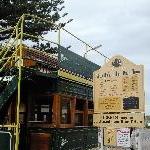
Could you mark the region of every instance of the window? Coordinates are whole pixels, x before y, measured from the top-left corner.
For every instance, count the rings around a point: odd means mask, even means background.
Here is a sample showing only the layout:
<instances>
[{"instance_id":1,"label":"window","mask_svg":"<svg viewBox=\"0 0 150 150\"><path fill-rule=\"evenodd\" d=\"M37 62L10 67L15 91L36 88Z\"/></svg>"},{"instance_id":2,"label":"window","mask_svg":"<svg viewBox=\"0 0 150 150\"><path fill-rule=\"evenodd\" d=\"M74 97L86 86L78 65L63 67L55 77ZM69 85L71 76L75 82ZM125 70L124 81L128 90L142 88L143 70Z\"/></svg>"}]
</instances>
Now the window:
<instances>
[{"instance_id":1,"label":"window","mask_svg":"<svg viewBox=\"0 0 150 150\"><path fill-rule=\"evenodd\" d=\"M92 110L90 109L92 109L93 111L94 107L93 101L88 101L88 109Z\"/></svg>"},{"instance_id":2,"label":"window","mask_svg":"<svg viewBox=\"0 0 150 150\"><path fill-rule=\"evenodd\" d=\"M93 124L93 114L88 114L88 126L92 126Z\"/></svg>"},{"instance_id":3,"label":"window","mask_svg":"<svg viewBox=\"0 0 150 150\"><path fill-rule=\"evenodd\" d=\"M61 119L61 123L64 124L70 124L71 122L71 114L70 110L71 112L70 98L68 97L61 97L61 112L60 110L61 115L60 113Z\"/></svg>"},{"instance_id":4,"label":"window","mask_svg":"<svg viewBox=\"0 0 150 150\"><path fill-rule=\"evenodd\" d=\"M92 126L93 124L93 115L94 109L93 111L94 107L93 101L88 101L88 126Z\"/></svg>"},{"instance_id":5,"label":"window","mask_svg":"<svg viewBox=\"0 0 150 150\"><path fill-rule=\"evenodd\" d=\"M75 126L83 126L83 113L76 113L75 116Z\"/></svg>"},{"instance_id":6,"label":"window","mask_svg":"<svg viewBox=\"0 0 150 150\"><path fill-rule=\"evenodd\" d=\"M83 126L84 125L85 111L85 107L86 101L81 99L76 99L76 107L75 122L75 126Z\"/></svg>"},{"instance_id":7,"label":"window","mask_svg":"<svg viewBox=\"0 0 150 150\"><path fill-rule=\"evenodd\" d=\"M52 121L52 113L53 97L51 96L39 96L36 100L35 98L33 105L32 103L33 107L31 108L33 108L32 112L33 114L32 121L37 121L37 122L39 121L51 123Z\"/></svg>"},{"instance_id":8,"label":"window","mask_svg":"<svg viewBox=\"0 0 150 150\"><path fill-rule=\"evenodd\" d=\"M80 99L76 99L76 110L80 111L84 111L85 100Z\"/></svg>"},{"instance_id":9,"label":"window","mask_svg":"<svg viewBox=\"0 0 150 150\"><path fill-rule=\"evenodd\" d=\"M49 115L50 111L50 106L47 104L48 105L44 104L37 104L37 106L36 104L34 108L35 116L35 121L46 121L44 122L49 121L50 121L50 113Z\"/></svg>"}]
</instances>

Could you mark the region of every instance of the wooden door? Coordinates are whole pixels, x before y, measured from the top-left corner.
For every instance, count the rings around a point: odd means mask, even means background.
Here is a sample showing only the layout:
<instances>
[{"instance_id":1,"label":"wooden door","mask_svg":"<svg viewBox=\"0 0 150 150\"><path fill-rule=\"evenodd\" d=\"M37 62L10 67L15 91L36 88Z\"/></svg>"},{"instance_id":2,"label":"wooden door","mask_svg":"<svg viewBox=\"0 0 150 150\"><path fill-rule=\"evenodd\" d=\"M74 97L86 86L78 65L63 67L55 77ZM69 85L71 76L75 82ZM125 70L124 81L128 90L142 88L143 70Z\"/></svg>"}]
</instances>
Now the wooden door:
<instances>
[{"instance_id":1,"label":"wooden door","mask_svg":"<svg viewBox=\"0 0 150 150\"><path fill-rule=\"evenodd\" d=\"M30 144L30 150L51 150L51 145L52 135L48 133L31 133L30 136L30 142L29 140Z\"/></svg>"}]
</instances>

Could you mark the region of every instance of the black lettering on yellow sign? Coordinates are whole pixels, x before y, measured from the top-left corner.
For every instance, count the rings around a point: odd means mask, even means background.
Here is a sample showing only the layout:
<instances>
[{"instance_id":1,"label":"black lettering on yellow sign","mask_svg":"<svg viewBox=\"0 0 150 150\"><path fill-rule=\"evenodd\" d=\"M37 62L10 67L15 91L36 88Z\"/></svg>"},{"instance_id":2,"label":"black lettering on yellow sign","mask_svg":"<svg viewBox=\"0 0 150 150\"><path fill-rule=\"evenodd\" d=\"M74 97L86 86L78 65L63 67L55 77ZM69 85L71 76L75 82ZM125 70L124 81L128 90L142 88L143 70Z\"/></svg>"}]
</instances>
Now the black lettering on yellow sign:
<instances>
[{"instance_id":1,"label":"black lettering on yellow sign","mask_svg":"<svg viewBox=\"0 0 150 150\"><path fill-rule=\"evenodd\" d=\"M99 99L99 109L102 110L109 110L107 111L113 110L117 110L115 109L120 110L121 108L121 98L117 97L111 97L113 96L109 97L104 97Z\"/></svg>"},{"instance_id":2,"label":"black lettering on yellow sign","mask_svg":"<svg viewBox=\"0 0 150 150\"><path fill-rule=\"evenodd\" d=\"M118 127L143 127L144 125L144 114L140 113L123 113L121 114L94 114L94 116L93 121L95 126L102 127L115 127L113 126ZM102 123L99 123L100 122Z\"/></svg>"},{"instance_id":3,"label":"black lettering on yellow sign","mask_svg":"<svg viewBox=\"0 0 150 150\"><path fill-rule=\"evenodd\" d=\"M138 76L136 75L132 76L131 78L127 77L124 77L122 80L122 91L125 92L134 91L138 91Z\"/></svg>"},{"instance_id":4,"label":"black lettering on yellow sign","mask_svg":"<svg viewBox=\"0 0 150 150\"><path fill-rule=\"evenodd\" d=\"M95 113L113 112L144 112L144 99L143 78L143 66L132 63L123 57L118 56L113 58L110 62L106 63L102 68L94 72L94 95L95 101L94 99L95 105L95 110L94 108ZM115 58L120 59L121 59L123 64L119 67L117 68L111 65L111 64Z\"/></svg>"},{"instance_id":5,"label":"black lettering on yellow sign","mask_svg":"<svg viewBox=\"0 0 150 150\"><path fill-rule=\"evenodd\" d=\"M132 69L133 73L133 74L140 73L140 71L138 70Z\"/></svg>"},{"instance_id":6,"label":"black lettering on yellow sign","mask_svg":"<svg viewBox=\"0 0 150 150\"><path fill-rule=\"evenodd\" d=\"M132 76L131 81L131 90L134 91L138 92L138 77L139 76L136 75Z\"/></svg>"},{"instance_id":7,"label":"black lettering on yellow sign","mask_svg":"<svg viewBox=\"0 0 150 150\"><path fill-rule=\"evenodd\" d=\"M122 78L122 91L125 92L129 92L130 90L130 78L129 77L126 77Z\"/></svg>"},{"instance_id":8,"label":"black lettering on yellow sign","mask_svg":"<svg viewBox=\"0 0 150 150\"><path fill-rule=\"evenodd\" d=\"M115 146L116 144L116 130L114 129L109 128L105 128L104 131L104 145L108 145Z\"/></svg>"}]
</instances>

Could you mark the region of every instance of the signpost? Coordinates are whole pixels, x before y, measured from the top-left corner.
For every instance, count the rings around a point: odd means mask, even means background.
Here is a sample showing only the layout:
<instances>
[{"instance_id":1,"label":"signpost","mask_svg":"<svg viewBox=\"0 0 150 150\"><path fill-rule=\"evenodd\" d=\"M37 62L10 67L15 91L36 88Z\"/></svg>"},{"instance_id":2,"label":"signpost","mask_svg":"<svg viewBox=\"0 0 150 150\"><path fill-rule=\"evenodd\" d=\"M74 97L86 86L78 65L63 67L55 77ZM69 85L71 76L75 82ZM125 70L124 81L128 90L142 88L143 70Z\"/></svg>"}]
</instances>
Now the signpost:
<instances>
[{"instance_id":1,"label":"signpost","mask_svg":"<svg viewBox=\"0 0 150 150\"><path fill-rule=\"evenodd\" d=\"M144 69L143 65L137 65L133 63L124 57L119 55L112 58L107 62L98 70L93 73L93 94L94 106L93 125L99 127L104 127L104 145L106 145L106 148L110 147L110 149L114 147L118 149L128 149L130 146L130 127L144 128L145 99L144 94Z\"/></svg>"},{"instance_id":2,"label":"signpost","mask_svg":"<svg viewBox=\"0 0 150 150\"><path fill-rule=\"evenodd\" d=\"M98 70L94 72L93 82L94 94L94 101L95 105L94 110L95 113L110 112L144 112L145 108L144 90L143 75L143 65L137 65L131 62L125 58L121 56L115 56L107 63L101 68Z\"/></svg>"},{"instance_id":3,"label":"signpost","mask_svg":"<svg viewBox=\"0 0 150 150\"><path fill-rule=\"evenodd\" d=\"M10 132L2 131L0 131L0 150L12 150L12 136Z\"/></svg>"},{"instance_id":4,"label":"signpost","mask_svg":"<svg viewBox=\"0 0 150 150\"><path fill-rule=\"evenodd\" d=\"M102 113L98 114L94 114L93 117L93 125L99 127L107 127L105 128L110 127L121 128L134 127L143 128L144 126L144 113L128 113L112 114L105 114Z\"/></svg>"}]
</instances>

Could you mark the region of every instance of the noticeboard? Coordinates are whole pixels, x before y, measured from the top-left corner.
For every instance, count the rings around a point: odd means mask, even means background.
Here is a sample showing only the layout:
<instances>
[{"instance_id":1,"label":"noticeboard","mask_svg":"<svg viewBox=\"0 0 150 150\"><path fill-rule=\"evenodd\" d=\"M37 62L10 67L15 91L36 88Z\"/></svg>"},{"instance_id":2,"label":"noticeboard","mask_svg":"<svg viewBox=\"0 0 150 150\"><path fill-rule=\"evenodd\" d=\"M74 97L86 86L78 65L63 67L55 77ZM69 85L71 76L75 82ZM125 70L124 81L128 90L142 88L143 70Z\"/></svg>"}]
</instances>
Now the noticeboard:
<instances>
[{"instance_id":1,"label":"noticeboard","mask_svg":"<svg viewBox=\"0 0 150 150\"><path fill-rule=\"evenodd\" d=\"M108 127L123 128L134 127L143 128L144 126L144 113L122 113L116 114L118 113L112 114L105 114L102 113L98 114L94 114L93 117L93 125L99 127Z\"/></svg>"},{"instance_id":2,"label":"noticeboard","mask_svg":"<svg viewBox=\"0 0 150 150\"><path fill-rule=\"evenodd\" d=\"M143 65L137 65L131 62L127 59L121 56L116 56L111 59L103 66L98 70L94 72L93 77L93 97L95 105L94 106L94 111L95 113L108 112L144 112L145 108L144 90L143 73L144 68Z\"/></svg>"},{"instance_id":3,"label":"noticeboard","mask_svg":"<svg viewBox=\"0 0 150 150\"><path fill-rule=\"evenodd\" d=\"M131 144L130 137L130 129L128 128L119 128L121 129L117 129L117 146L127 148L125 147L130 147L131 146L130 142Z\"/></svg>"},{"instance_id":4,"label":"noticeboard","mask_svg":"<svg viewBox=\"0 0 150 150\"><path fill-rule=\"evenodd\" d=\"M121 109L121 99L117 97L103 97L105 98L100 98L99 101L99 109L102 110L109 110L107 111L111 110L115 110L113 111L120 109Z\"/></svg>"},{"instance_id":5,"label":"noticeboard","mask_svg":"<svg viewBox=\"0 0 150 150\"><path fill-rule=\"evenodd\" d=\"M104 145L107 146L116 146L116 129L112 128L104 128Z\"/></svg>"},{"instance_id":6,"label":"noticeboard","mask_svg":"<svg viewBox=\"0 0 150 150\"><path fill-rule=\"evenodd\" d=\"M2 131L0 131L0 150L12 150L12 136L10 132Z\"/></svg>"}]
</instances>

